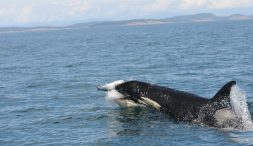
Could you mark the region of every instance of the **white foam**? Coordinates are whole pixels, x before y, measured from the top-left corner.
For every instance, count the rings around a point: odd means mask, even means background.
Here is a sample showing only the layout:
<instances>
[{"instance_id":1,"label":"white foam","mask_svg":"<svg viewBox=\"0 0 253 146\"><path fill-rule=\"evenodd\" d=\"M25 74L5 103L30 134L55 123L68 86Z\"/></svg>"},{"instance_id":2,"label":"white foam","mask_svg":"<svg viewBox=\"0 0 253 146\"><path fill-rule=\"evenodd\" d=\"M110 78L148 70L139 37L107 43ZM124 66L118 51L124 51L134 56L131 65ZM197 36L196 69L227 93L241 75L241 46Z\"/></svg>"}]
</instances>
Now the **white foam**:
<instances>
[{"instance_id":1,"label":"white foam","mask_svg":"<svg viewBox=\"0 0 253 146\"><path fill-rule=\"evenodd\" d=\"M236 85L235 85L231 87L230 98L232 106L237 117L240 117L238 118L242 119L242 126L246 129L252 129L253 127L252 121L251 120L251 116L247 106L245 93Z\"/></svg>"},{"instance_id":2,"label":"white foam","mask_svg":"<svg viewBox=\"0 0 253 146\"><path fill-rule=\"evenodd\" d=\"M118 92L117 90L113 89L114 90L109 90L106 94L105 98L108 100L113 100L117 99L124 98L124 95Z\"/></svg>"},{"instance_id":3,"label":"white foam","mask_svg":"<svg viewBox=\"0 0 253 146\"><path fill-rule=\"evenodd\" d=\"M118 80L116 81L115 81L111 83L105 85L102 87L108 90L108 91L111 90L115 89L116 86L120 84L124 83L124 80Z\"/></svg>"},{"instance_id":4,"label":"white foam","mask_svg":"<svg viewBox=\"0 0 253 146\"><path fill-rule=\"evenodd\" d=\"M113 82L103 85L105 86L100 87L103 89L106 89L107 90L105 98L108 100L113 100L117 99L124 98L124 95L118 92L115 88L117 85L124 83L124 81L122 80L118 80Z\"/></svg>"}]
</instances>

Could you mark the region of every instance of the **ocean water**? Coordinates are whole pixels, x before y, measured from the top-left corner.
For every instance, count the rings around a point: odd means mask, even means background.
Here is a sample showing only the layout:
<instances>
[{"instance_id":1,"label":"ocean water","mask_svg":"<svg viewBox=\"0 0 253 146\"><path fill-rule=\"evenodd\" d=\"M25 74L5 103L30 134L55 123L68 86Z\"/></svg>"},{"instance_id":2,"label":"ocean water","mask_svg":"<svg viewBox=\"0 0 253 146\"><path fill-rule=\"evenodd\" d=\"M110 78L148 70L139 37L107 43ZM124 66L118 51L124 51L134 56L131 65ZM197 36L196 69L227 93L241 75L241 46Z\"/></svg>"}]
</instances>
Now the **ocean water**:
<instances>
[{"instance_id":1,"label":"ocean water","mask_svg":"<svg viewBox=\"0 0 253 146\"><path fill-rule=\"evenodd\" d=\"M237 81L237 85L245 92L249 109L252 117L253 111L253 21L236 21L232 22L196 23L141 26L102 27L83 29L55 30L48 31L0 32L0 145L93 145L174 145L220 145L224 146L253 145L253 130L225 130L184 123L176 123L167 116L152 109L140 108L120 108L115 104L105 100L103 92L98 92L95 86L117 80L139 80L186 91L210 98L226 83L231 80Z\"/></svg>"}]
</instances>

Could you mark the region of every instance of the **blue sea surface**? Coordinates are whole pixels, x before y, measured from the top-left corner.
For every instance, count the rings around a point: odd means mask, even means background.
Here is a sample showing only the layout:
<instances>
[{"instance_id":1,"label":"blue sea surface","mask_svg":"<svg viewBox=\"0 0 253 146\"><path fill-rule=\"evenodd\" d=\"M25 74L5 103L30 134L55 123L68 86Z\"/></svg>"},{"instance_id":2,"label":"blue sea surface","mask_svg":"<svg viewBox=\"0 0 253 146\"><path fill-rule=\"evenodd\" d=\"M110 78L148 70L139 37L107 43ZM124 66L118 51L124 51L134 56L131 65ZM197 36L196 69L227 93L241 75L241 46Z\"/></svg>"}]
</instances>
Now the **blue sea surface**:
<instances>
[{"instance_id":1,"label":"blue sea surface","mask_svg":"<svg viewBox=\"0 0 253 146\"><path fill-rule=\"evenodd\" d=\"M227 22L191 23L141 26L96 27L92 28L16 32L0 32L0 146L35 145L127 145L133 146L162 145L219 145L226 146L253 145L253 130L228 130L212 128L193 124L177 123L167 116L154 110L143 108L120 108L115 104L104 100L104 93L98 91L95 86L121 79L128 80L138 80L178 89L210 98L226 83L231 80L237 81L237 85L245 92L251 115L253 114L253 21L233 21Z\"/></svg>"}]
</instances>

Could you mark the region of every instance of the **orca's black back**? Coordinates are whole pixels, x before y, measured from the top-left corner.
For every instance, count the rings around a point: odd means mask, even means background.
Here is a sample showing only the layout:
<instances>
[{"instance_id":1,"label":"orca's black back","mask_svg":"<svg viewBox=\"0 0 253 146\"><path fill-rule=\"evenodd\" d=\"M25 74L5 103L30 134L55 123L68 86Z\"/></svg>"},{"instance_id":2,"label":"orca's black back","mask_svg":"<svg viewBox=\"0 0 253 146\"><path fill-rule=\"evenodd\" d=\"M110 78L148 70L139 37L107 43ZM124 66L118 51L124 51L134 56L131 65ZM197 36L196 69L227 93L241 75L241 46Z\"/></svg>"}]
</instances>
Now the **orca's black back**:
<instances>
[{"instance_id":1,"label":"orca's black back","mask_svg":"<svg viewBox=\"0 0 253 146\"><path fill-rule=\"evenodd\" d=\"M208 103L209 99L204 98L187 92L176 90L174 89L161 86L149 84L144 82L134 81L137 89L139 89L139 92L140 96L146 97L158 103L161 107L161 111L162 111L179 120L183 120L190 121L196 119L198 115L200 109L203 105Z\"/></svg>"}]
</instances>

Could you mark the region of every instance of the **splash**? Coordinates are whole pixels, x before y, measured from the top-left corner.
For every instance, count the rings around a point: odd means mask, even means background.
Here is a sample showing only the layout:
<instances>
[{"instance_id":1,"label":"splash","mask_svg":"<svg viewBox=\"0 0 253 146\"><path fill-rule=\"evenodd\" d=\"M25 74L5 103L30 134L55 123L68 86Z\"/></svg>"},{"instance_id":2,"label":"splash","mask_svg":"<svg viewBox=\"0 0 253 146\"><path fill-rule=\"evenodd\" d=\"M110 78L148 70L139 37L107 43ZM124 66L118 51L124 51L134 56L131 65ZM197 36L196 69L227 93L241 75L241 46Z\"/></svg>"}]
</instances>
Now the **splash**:
<instances>
[{"instance_id":1,"label":"splash","mask_svg":"<svg viewBox=\"0 0 253 146\"><path fill-rule=\"evenodd\" d=\"M120 84L124 83L124 80L116 80L118 81L114 81L114 82L103 85L101 85L97 86L97 88L98 90L107 91L106 94L105 98L108 100L113 100L117 99L124 98L124 95L123 95L116 90L115 87Z\"/></svg>"},{"instance_id":2,"label":"splash","mask_svg":"<svg viewBox=\"0 0 253 146\"><path fill-rule=\"evenodd\" d=\"M124 95L123 95L116 90L114 88L113 90L109 90L106 94L106 97L105 95L106 100L114 100L122 98L124 98Z\"/></svg>"},{"instance_id":3,"label":"splash","mask_svg":"<svg viewBox=\"0 0 253 146\"><path fill-rule=\"evenodd\" d=\"M246 101L246 96L244 92L236 85L235 85L231 88L230 97L231 103L237 117L239 117L242 121L242 127L244 127L246 129L253 129L253 124L251 120L251 116L249 111L248 108Z\"/></svg>"}]
</instances>

